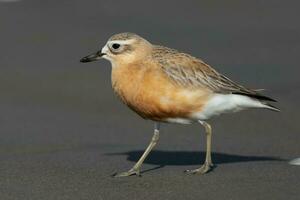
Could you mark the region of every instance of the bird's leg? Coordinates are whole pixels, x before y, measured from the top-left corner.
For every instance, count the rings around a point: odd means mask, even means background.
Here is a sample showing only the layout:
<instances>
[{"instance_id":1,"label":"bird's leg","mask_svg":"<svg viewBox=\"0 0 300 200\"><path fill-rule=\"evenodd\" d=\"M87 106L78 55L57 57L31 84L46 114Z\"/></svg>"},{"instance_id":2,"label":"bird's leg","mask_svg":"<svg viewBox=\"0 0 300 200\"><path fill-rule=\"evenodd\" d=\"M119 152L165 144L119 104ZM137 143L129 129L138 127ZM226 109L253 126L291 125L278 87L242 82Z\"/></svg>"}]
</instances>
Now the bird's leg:
<instances>
[{"instance_id":1,"label":"bird's leg","mask_svg":"<svg viewBox=\"0 0 300 200\"><path fill-rule=\"evenodd\" d=\"M148 155L157 143L159 139L159 130L160 126L159 122L155 122L155 124L154 133L150 143L146 149L143 154L138 161L129 171L115 174L114 177L124 177L133 175L137 175L140 176L140 171L142 164Z\"/></svg>"},{"instance_id":2,"label":"bird's leg","mask_svg":"<svg viewBox=\"0 0 300 200\"><path fill-rule=\"evenodd\" d=\"M192 170L186 170L187 173L198 174L204 174L211 170L213 166L212 160L211 157L211 143L212 131L211 127L208 123L203 121L198 121L205 127L206 135L206 156L204 164L199 168Z\"/></svg>"}]
</instances>

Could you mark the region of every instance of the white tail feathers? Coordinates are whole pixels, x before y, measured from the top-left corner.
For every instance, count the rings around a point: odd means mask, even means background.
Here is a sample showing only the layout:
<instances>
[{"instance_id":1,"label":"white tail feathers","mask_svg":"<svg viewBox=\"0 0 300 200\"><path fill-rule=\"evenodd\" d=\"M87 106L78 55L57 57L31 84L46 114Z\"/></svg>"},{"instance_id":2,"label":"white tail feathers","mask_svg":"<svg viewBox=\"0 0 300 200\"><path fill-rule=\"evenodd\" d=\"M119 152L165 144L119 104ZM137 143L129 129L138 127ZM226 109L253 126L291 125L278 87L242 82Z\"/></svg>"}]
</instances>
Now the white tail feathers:
<instances>
[{"instance_id":1,"label":"white tail feathers","mask_svg":"<svg viewBox=\"0 0 300 200\"><path fill-rule=\"evenodd\" d=\"M300 158L298 158L291 160L289 163L289 164L294 165L300 165Z\"/></svg>"},{"instance_id":2,"label":"white tail feathers","mask_svg":"<svg viewBox=\"0 0 300 200\"><path fill-rule=\"evenodd\" d=\"M198 112L193 114L193 118L195 118L199 120L205 120L210 118L213 116L218 115L223 113L234 112L249 108L263 108L279 112L279 109L271 105L264 101L261 101L257 99L242 95L236 94L214 94L212 98L210 99L209 100L203 108L201 112Z\"/></svg>"},{"instance_id":3,"label":"white tail feathers","mask_svg":"<svg viewBox=\"0 0 300 200\"><path fill-rule=\"evenodd\" d=\"M262 103L264 106L264 108L268 109L273 111L280 112L280 109L270 104L266 103Z\"/></svg>"}]
</instances>

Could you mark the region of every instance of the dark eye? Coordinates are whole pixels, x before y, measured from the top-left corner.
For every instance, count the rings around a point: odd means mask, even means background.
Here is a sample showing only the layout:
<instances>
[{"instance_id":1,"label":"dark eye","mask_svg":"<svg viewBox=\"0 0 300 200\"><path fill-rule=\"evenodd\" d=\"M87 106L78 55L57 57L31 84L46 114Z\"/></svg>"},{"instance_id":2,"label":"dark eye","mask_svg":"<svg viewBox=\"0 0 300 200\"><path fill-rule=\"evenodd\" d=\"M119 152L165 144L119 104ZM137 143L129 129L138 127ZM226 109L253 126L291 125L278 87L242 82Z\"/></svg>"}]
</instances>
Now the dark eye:
<instances>
[{"instance_id":1,"label":"dark eye","mask_svg":"<svg viewBox=\"0 0 300 200\"><path fill-rule=\"evenodd\" d=\"M112 44L112 48L116 50L117 49L121 46L119 45L121 44L116 43Z\"/></svg>"}]
</instances>

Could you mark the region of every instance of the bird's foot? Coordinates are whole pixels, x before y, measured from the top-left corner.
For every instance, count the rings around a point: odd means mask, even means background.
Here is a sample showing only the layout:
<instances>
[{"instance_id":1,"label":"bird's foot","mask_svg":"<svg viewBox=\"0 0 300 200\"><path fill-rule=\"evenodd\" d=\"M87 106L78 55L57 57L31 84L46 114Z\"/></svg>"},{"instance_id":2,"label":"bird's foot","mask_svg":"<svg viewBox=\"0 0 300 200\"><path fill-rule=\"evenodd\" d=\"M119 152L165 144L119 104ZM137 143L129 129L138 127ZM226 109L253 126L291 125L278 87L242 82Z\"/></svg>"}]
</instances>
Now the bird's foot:
<instances>
[{"instance_id":1,"label":"bird's foot","mask_svg":"<svg viewBox=\"0 0 300 200\"><path fill-rule=\"evenodd\" d=\"M211 163L205 162L201 167L196 169L190 170L185 170L186 173L191 174L199 174L201 175L207 173L213 169L213 164Z\"/></svg>"},{"instance_id":2,"label":"bird's foot","mask_svg":"<svg viewBox=\"0 0 300 200\"><path fill-rule=\"evenodd\" d=\"M126 177L134 175L141 177L140 170L138 169L133 168L128 171L114 174L113 177Z\"/></svg>"}]
</instances>

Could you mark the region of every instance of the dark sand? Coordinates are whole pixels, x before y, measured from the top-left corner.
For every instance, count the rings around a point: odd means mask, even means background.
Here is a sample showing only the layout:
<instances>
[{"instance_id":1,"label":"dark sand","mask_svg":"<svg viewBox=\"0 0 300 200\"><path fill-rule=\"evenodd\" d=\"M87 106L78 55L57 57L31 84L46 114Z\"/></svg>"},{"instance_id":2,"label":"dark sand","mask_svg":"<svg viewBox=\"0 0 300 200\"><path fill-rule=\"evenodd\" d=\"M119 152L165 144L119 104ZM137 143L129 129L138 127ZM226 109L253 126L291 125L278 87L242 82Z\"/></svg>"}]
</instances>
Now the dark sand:
<instances>
[{"instance_id":1,"label":"dark sand","mask_svg":"<svg viewBox=\"0 0 300 200\"><path fill-rule=\"evenodd\" d=\"M295 1L183 1L179 4L174 1L121 2L79 1L40 1L25 0L12 3L0 3L0 200L14 199L31 200L86 199L90 200L133 199L206 199L300 199L300 166L288 165L289 160L300 156L299 100L300 96L299 61L300 43L299 2ZM152 135L152 122L143 120L123 105L112 92L110 84L110 64L106 61L87 64L78 63L80 58L101 48L111 34L126 31L136 32L153 42L182 50L201 58L232 79L249 87L267 89L266 94L277 99L282 112L278 113L262 110L253 110L231 115L225 115L212 121L213 129L213 159L217 166L211 173L201 176L183 174L184 170L198 167L204 160L204 131L200 125L181 126L177 125L163 125L160 143L145 162L143 177L111 178L111 174L129 169L142 153Z\"/></svg>"}]
</instances>

